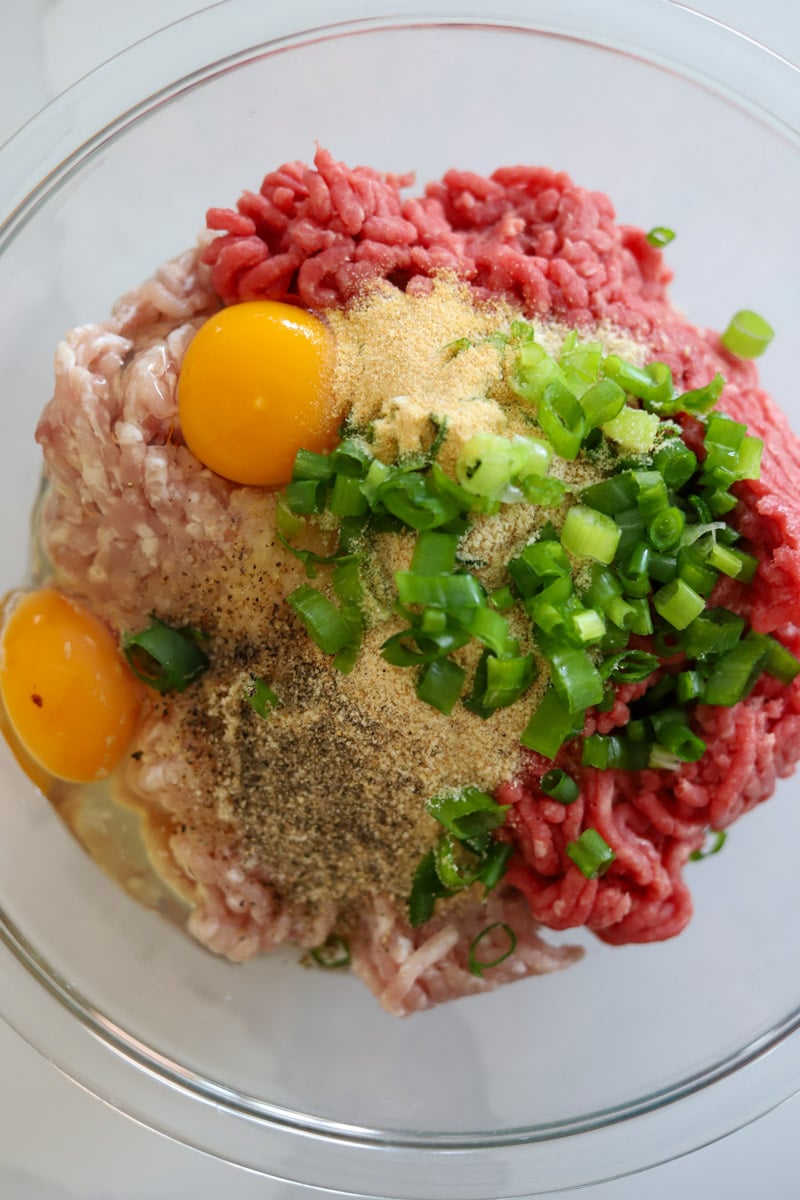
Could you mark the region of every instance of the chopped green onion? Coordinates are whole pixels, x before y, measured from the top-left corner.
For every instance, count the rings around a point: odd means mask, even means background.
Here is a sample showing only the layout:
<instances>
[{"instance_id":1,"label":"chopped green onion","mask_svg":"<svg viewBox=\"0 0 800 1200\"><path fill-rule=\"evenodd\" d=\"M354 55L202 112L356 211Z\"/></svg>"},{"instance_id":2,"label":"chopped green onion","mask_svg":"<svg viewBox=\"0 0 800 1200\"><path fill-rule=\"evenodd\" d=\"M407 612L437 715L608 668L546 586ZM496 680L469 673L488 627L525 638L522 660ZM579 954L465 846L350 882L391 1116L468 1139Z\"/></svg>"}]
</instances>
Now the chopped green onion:
<instances>
[{"instance_id":1,"label":"chopped green onion","mask_svg":"<svg viewBox=\"0 0 800 1200\"><path fill-rule=\"evenodd\" d=\"M287 596L287 601L297 614L301 622L311 638L325 654L334 654L352 641L352 630L338 609L329 599L316 589L304 583Z\"/></svg>"},{"instance_id":2,"label":"chopped green onion","mask_svg":"<svg viewBox=\"0 0 800 1200\"><path fill-rule=\"evenodd\" d=\"M616 858L615 853L601 835L594 828L588 828L582 832L577 840L568 842L565 849L568 856L587 879L593 879L604 873Z\"/></svg>"},{"instance_id":3,"label":"chopped green onion","mask_svg":"<svg viewBox=\"0 0 800 1200\"><path fill-rule=\"evenodd\" d=\"M450 893L456 893L472 885L477 878L475 855L462 848L458 840L449 833L443 833L434 850L434 859L436 872L443 886Z\"/></svg>"},{"instance_id":4,"label":"chopped green onion","mask_svg":"<svg viewBox=\"0 0 800 1200\"><path fill-rule=\"evenodd\" d=\"M691 852L689 856L691 861L698 861L716 854L721 850L727 839L728 835L726 831L712 831L711 832L714 836L714 841L709 849L700 849Z\"/></svg>"},{"instance_id":5,"label":"chopped green onion","mask_svg":"<svg viewBox=\"0 0 800 1200\"><path fill-rule=\"evenodd\" d=\"M475 607L483 605L485 601L483 589L477 579L473 575L433 574L418 574L413 571L400 571L395 573L395 581L400 601L403 606L416 605L430 605L445 609Z\"/></svg>"},{"instance_id":6,"label":"chopped green onion","mask_svg":"<svg viewBox=\"0 0 800 1200\"><path fill-rule=\"evenodd\" d=\"M557 541L541 540L525 547L519 556L509 561L507 569L523 599L534 596L547 582L560 577L569 577L571 573L570 562L562 546Z\"/></svg>"},{"instance_id":7,"label":"chopped green onion","mask_svg":"<svg viewBox=\"0 0 800 1200\"><path fill-rule=\"evenodd\" d=\"M430 850L421 859L417 866L414 876L408 906L410 925L414 928L426 923L432 917L436 900L449 894L447 889L443 887L436 871L434 851Z\"/></svg>"},{"instance_id":8,"label":"chopped green onion","mask_svg":"<svg viewBox=\"0 0 800 1200\"><path fill-rule=\"evenodd\" d=\"M774 337L774 330L764 318L750 310L740 310L732 317L726 330L721 336L722 345L733 354L744 359L751 359L761 355Z\"/></svg>"},{"instance_id":9,"label":"chopped green onion","mask_svg":"<svg viewBox=\"0 0 800 1200\"><path fill-rule=\"evenodd\" d=\"M671 243L676 236L675 231L667 227L657 226L651 229L645 236L648 243L652 246L658 248L662 248Z\"/></svg>"},{"instance_id":10,"label":"chopped green onion","mask_svg":"<svg viewBox=\"0 0 800 1200\"><path fill-rule=\"evenodd\" d=\"M416 538L410 570L416 575L438 575L450 573L454 568L458 543L458 535L434 531L424 531Z\"/></svg>"},{"instance_id":11,"label":"chopped green onion","mask_svg":"<svg viewBox=\"0 0 800 1200\"><path fill-rule=\"evenodd\" d=\"M583 410L578 400L565 384L555 381L547 384L539 401L537 412L537 419L556 453L565 460L573 460L577 457L586 429L586 423Z\"/></svg>"},{"instance_id":12,"label":"chopped green onion","mask_svg":"<svg viewBox=\"0 0 800 1200\"><path fill-rule=\"evenodd\" d=\"M296 481L304 480L309 481L324 482L332 477L333 469L330 456L321 454L300 448L296 455L293 466L292 479Z\"/></svg>"},{"instance_id":13,"label":"chopped green onion","mask_svg":"<svg viewBox=\"0 0 800 1200\"><path fill-rule=\"evenodd\" d=\"M174 691L183 692L194 681L207 670L210 664L208 657L197 643L200 635L191 627L174 628L153 616L150 625L136 634L124 633L122 639L122 648L132 672L150 688L162 693Z\"/></svg>"},{"instance_id":14,"label":"chopped green onion","mask_svg":"<svg viewBox=\"0 0 800 1200\"><path fill-rule=\"evenodd\" d=\"M579 732L583 724L584 714L573 714L554 689L550 688L545 693L539 704L532 714L520 737L520 741L523 746L539 753L548 758L554 758L565 741L571 736Z\"/></svg>"},{"instance_id":15,"label":"chopped green onion","mask_svg":"<svg viewBox=\"0 0 800 1200\"><path fill-rule=\"evenodd\" d=\"M705 609L705 600L682 579L678 578L666 584L654 594L653 603L658 613L674 628L680 630L684 629Z\"/></svg>"},{"instance_id":16,"label":"chopped green onion","mask_svg":"<svg viewBox=\"0 0 800 1200\"><path fill-rule=\"evenodd\" d=\"M491 606L500 612L508 611L514 607L516 603L515 597L510 587L506 585L492 591L488 596L488 600Z\"/></svg>"},{"instance_id":17,"label":"chopped green onion","mask_svg":"<svg viewBox=\"0 0 800 1200\"><path fill-rule=\"evenodd\" d=\"M558 646L547 651L553 685L562 702L574 716L591 706L600 703L603 698L603 681L586 651L571 646Z\"/></svg>"},{"instance_id":18,"label":"chopped green onion","mask_svg":"<svg viewBox=\"0 0 800 1200\"><path fill-rule=\"evenodd\" d=\"M280 700L276 693L268 686L264 680L256 677L252 677L244 689L244 696L248 704L260 717L265 718L271 714L280 704Z\"/></svg>"},{"instance_id":19,"label":"chopped green onion","mask_svg":"<svg viewBox=\"0 0 800 1200\"><path fill-rule=\"evenodd\" d=\"M328 969L335 969L344 968L350 965L351 959L350 949L346 940L336 933L331 933L321 946L312 949L309 955L322 967Z\"/></svg>"},{"instance_id":20,"label":"chopped green onion","mask_svg":"<svg viewBox=\"0 0 800 1200\"><path fill-rule=\"evenodd\" d=\"M466 675L465 671L449 658L438 658L424 666L416 687L416 694L418 698L446 715L450 714L461 693Z\"/></svg>"},{"instance_id":21,"label":"chopped green onion","mask_svg":"<svg viewBox=\"0 0 800 1200\"><path fill-rule=\"evenodd\" d=\"M387 510L411 528L418 530L432 529L443 525L459 515L461 508L454 498L434 490L426 477L415 471L393 471L378 487L376 497ZM363 484L369 499L370 473Z\"/></svg>"},{"instance_id":22,"label":"chopped green onion","mask_svg":"<svg viewBox=\"0 0 800 1200\"><path fill-rule=\"evenodd\" d=\"M702 416L713 408L720 397L725 385L725 378L718 372L708 385L688 391L676 398L676 411L684 411L698 416Z\"/></svg>"},{"instance_id":23,"label":"chopped green onion","mask_svg":"<svg viewBox=\"0 0 800 1200\"><path fill-rule=\"evenodd\" d=\"M343 474L336 474L328 505L331 512L336 515L344 517L353 516L360 516L368 511L368 502L361 488L361 480L355 477Z\"/></svg>"},{"instance_id":24,"label":"chopped green onion","mask_svg":"<svg viewBox=\"0 0 800 1200\"><path fill-rule=\"evenodd\" d=\"M766 660L763 668L767 673L785 684L791 683L800 672L800 661L773 636L751 633L747 636L752 640L758 642L766 650Z\"/></svg>"},{"instance_id":25,"label":"chopped green onion","mask_svg":"<svg viewBox=\"0 0 800 1200\"><path fill-rule=\"evenodd\" d=\"M485 970L493 968L499 965L509 957L514 952L517 942L516 936L512 929L505 922L495 922L484 929L473 939L470 945L468 959L468 968L470 972L478 977L482 977ZM482 941L496 929L502 929L508 939L508 946L504 951L491 960L478 959L478 950Z\"/></svg>"},{"instance_id":26,"label":"chopped green onion","mask_svg":"<svg viewBox=\"0 0 800 1200\"><path fill-rule=\"evenodd\" d=\"M544 348L534 341L529 341L519 348L509 382L513 390L522 398L535 403L540 401L546 387L552 382L557 382L562 387L566 387L564 375L556 361L548 355Z\"/></svg>"},{"instance_id":27,"label":"chopped green onion","mask_svg":"<svg viewBox=\"0 0 800 1200\"><path fill-rule=\"evenodd\" d=\"M712 673L706 682L703 699L707 705L732 706L739 702L753 687L767 660L767 651L758 640L745 638L715 661Z\"/></svg>"},{"instance_id":28,"label":"chopped green onion","mask_svg":"<svg viewBox=\"0 0 800 1200\"><path fill-rule=\"evenodd\" d=\"M603 770L615 769L632 770L641 770L647 765L650 749L649 743L643 739L637 740L629 734L625 737L614 735L605 736L596 734L591 735L583 740L581 764Z\"/></svg>"},{"instance_id":29,"label":"chopped green onion","mask_svg":"<svg viewBox=\"0 0 800 1200\"><path fill-rule=\"evenodd\" d=\"M625 405L625 392L617 383L610 379L605 379L596 383L582 394L579 401L585 416L587 429L592 429L601 426L617 417Z\"/></svg>"},{"instance_id":30,"label":"chopped green onion","mask_svg":"<svg viewBox=\"0 0 800 1200\"><path fill-rule=\"evenodd\" d=\"M561 532L561 542L565 549L578 557L589 558L607 565L614 559L621 535L619 527L613 519L605 514L584 504L578 504L571 507L568 511Z\"/></svg>"},{"instance_id":31,"label":"chopped green onion","mask_svg":"<svg viewBox=\"0 0 800 1200\"><path fill-rule=\"evenodd\" d=\"M338 444L330 454L330 464L333 471L340 476L362 479L366 476L373 461L372 455L357 441L352 439L346 439Z\"/></svg>"},{"instance_id":32,"label":"chopped green onion","mask_svg":"<svg viewBox=\"0 0 800 1200\"><path fill-rule=\"evenodd\" d=\"M459 840L468 840L489 833L502 825L510 806L498 804L491 795L475 787L467 787L454 793L444 794L431 798L425 805L425 810Z\"/></svg>"},{"instance_id":33,"label":"chopped green onion","mask_svg":"<svg viewBox=\"0 0 800 1200\"><path fill-rule=\"evenodd\" d=\"M680 673L677 678L677 694L679 701L684 704L701 698L703 694L703 679L701 673L695 670L688 670Z\"/></svg>"},{"instance_id":34,"label":"chopped green onion","mask_svg":"<svg viewBox=\"0 0 800 1200\"><path fill-rule=\"evenodd\" d=\"M565 805L569 805L575 801L580 793L579 786L571 776L559 768L555 768L543 775L540 781L541 790L550 797Z\"/></svg>"},{"instance_id":35,"label":"chopped green onion","mask_svg":"<svg viewBox=\"0 0 800 1200\"><path fill-rule=\"evenodd\" d=\"M685 518L683 512L675 506L668 506L660 511L652 518L648 530L648 535L652 544L656 550L662 551L672 549L678 545L685 526Z\"/></svg>"},{"instance_id":36,"label":"chopped green onion","mask_svg":"<svg viewBox=\"0 0 800 1200\"><path fill-rule=\"evenodd\" d=\"M581 493L582 502L610 516L616 516L635 507L638 493L638 487L633 473L628 471L608 478L583 489Z\"/></svg>"},{"instance_id":37,"label":"chopped green onion","mask_svg":"<svg viewBox=\"0 0 800 1200\"><path fill-rule=\"evenodd\" d=\"M697 469L697 459L694 453L678 438L673 438L663 443L656 452L653 459L653 464L655 468L662 476L668 488L678 490L687 483Z\"/></svg>"},{"instance_id":38,"label":"chopped green onion","mask_svg":"<svg viewBox=\"0 0 800 1200\"><path fill-rule=\"evenodd\" d=\"M649 652L637 649L626 649L603 661L600 665L599 670L602 678L618 682L639 682L649 677L660 666L660 661L657 656Z\"/></svg>"},{"instance_id":39,"label":"chopped green onion","mask_svg":"<svg viewBox=\"0 0 800 1200\"><path fill-rule=\"evenodd\" d=\"M655 409L671 401L674 389L672 375L667 364L658 362L651 363L643 368L639 368L623 360L617 355L609 355L603 361L601 371L603 375L614 380L627 392Z\"/></svg>"},{"instance_id":40,"label":"chopped green onion","mask_svg":"<svg viewBox=\"0 0 800 1200\"><path fill-rule=\"evenodd\" d=\"M321 511L324 506L323 491L323 484L317 479L304 479L290 482L283 491L285 501L291 513L298 515L307 515Z\"/></svg>"},{"instance_id":41,"label":"chopped green onion","mask_svg":"<svg viewBox=\"0 0 800 1200\"><path fill-rule=\"evenodd\" d=\"M478 872L477 879L484 884L484 897L496 886L505 873L514 849L512 843L494 841L491 846L486 856L485 863Z\"/></svg>"}]
</instances>

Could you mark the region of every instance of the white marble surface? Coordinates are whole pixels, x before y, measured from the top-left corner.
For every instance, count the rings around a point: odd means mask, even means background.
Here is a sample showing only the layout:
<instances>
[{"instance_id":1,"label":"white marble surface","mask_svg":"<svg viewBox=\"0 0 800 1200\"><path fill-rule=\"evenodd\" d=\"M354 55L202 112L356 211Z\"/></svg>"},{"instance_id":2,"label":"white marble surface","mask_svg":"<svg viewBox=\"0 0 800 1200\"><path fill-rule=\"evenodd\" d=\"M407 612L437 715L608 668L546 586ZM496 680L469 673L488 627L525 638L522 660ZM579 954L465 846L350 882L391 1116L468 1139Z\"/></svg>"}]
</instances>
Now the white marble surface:
<instances>
[{"instance_id":1,"label":"white marble surface","mask_svg":"<svg viewBox=\"0 0 800 1200\"><path fill-rule=\"evenodd\" d=\"M314 1194L301 1188L269 1182L185 1148L140 1127L104 1105L68 1081L0 1021L0 1197L4 1200L197 1200L301 1200ZM139 0L132 6L105 0L0 0L0 143L44 103L98 63L145 34L200 7L195 0ZM793 1200L798 1195L800 1099L794 1099L750 1127L684 1159L624 1180L583 1190L583 1200L667 1200L681 1194L691 1200L712 1196L741 1200L759 1194L767 1200ZM695 0L694 7L733 25L800 63L800 5L794 0Z\"/></svg>"}]
</instances>

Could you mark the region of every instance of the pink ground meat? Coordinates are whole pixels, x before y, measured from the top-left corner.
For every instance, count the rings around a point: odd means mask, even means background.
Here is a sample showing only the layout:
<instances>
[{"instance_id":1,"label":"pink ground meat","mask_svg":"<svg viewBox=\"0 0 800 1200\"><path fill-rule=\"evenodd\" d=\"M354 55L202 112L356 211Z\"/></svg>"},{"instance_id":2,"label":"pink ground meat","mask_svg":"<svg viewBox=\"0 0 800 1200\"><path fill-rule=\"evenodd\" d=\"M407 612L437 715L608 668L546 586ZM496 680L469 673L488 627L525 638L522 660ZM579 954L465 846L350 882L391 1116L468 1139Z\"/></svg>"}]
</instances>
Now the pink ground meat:
<instances>
[{"instance_id":1,"label":"pink ground meat","mask_svg":"<svg viewBox=\"0 0 800 1200\"><path fill-rule=\"evenodd\" d=\"M702 386L720 370L727 381L720 407L766 441L761 480L740 485L735 522L760 567L749 590L724 580L713 600L743 614L758 631L774 633L797 655L800 649L800 447L781 413L758 387L755 367L727 355L716 334L689 325L667 302L670 271L640 230L617 226L609 198L574 186L567 176L544 168L504 167L488 178L453 170L414 199L403 195L412 178L345 166L320 149L313 167L289 162L266 176L258 192L244 192L234 209L209 209L208 228L219 233L199 251L209 276L193 254L164 269L154 283L120 303L110 323L77 331L58 355L56 393L38 433L56 488L45 513L45 542L62 574L114 624L136 597L113 589L132 562L134 589L144 582L158 593L162 554L200 560L236 535L240 518L234 500L237 489L198 467L181 442L174 399L175 374L196 322L218 304L270 297L318 310L347 304L367 283L377 278L422 293L444 268L468 283L478 298L503 296L534 318L550 317L584 329L604 318L648 345L650 357L669 363L679 390ZM699 707L695 725L710 748L700 761L675 771L603 772L580 767L573 743L557 759L580 781L580 797L567 808L543 795L538 784L552 763L528 752L518 777L499 786L496 798L513 806L505 828L516 849L503 885L485 907L464 905L414 931L378 897L352 945L354 968L390 1011L400 1014L571 962L579 952L542 943L536 929L585 925L611 944L657 940L678 934L692 913L682 869L709 829L722 829L764 799L800 758L800 679L788 687L764 676L750 696L731 709ZM323 914L312 928L280 908L267 878L241 874L234 846L222 844L211 852L185 832L175 836L172 853L199 888L191 929L204 943L238 961L288 938L313 946L333 927L335 913ZM468 942L489 921L508 921L518 933L517 950L487 980L467 971ZM588 881L566 855L566 844L589 827L598 830L617 855L607 875ZM609 732L625 725L645 683L621 688L612 712L588 716L587 731ZM687 418L684 437L697 445L698 427Z\"/></svg>"}]
</instances>

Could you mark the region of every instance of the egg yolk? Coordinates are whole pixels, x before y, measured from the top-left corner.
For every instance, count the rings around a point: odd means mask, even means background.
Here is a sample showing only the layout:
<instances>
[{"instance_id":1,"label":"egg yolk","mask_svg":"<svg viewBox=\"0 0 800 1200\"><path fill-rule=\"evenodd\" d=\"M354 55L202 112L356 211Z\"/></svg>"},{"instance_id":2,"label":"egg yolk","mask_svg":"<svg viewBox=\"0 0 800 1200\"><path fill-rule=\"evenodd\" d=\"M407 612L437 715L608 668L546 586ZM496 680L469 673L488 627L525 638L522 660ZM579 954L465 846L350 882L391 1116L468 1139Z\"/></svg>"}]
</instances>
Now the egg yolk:
<instances>
[{"instance_id":1,"label":"egg yolk","mask_svg":"<svg viewBox=\"0 0 800 1200\"><path fill-rule=\"evenodd\" d=\"M53 589L47 588L28 594L12 606L0 638L0 688L8 722L27 753L50 774L66 780L88 782L105 778L127 750L137 723L142 691L120 654L110 630L90 612Z\"/></svg>"},{"instance_id":2,"label":"egg yolk","mask_svg":"<svg viewBox=\"0 0 800 1200\"><path fill-rule=\"evenodd\" d=\"M190 341L178 380L178 400L180 423L186 443L200 461L216 473L238 484L276 486L290 482L295 455L300 448L322 452L335 446L340 415L334 408L331 395L332 339L327 327L316 317L300 308L274 301L252 301L226 307L206 321Z\"/></svg>"}]
</instances>

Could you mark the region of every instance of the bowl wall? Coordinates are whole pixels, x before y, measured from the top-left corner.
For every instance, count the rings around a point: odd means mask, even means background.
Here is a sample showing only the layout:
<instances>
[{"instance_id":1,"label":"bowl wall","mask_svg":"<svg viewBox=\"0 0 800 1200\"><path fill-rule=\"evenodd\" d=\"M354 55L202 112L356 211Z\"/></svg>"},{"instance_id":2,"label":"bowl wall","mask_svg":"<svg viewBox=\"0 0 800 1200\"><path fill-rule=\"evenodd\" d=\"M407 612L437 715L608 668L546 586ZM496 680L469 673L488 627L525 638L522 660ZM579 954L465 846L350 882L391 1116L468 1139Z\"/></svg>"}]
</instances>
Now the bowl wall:
<instances>
[{"instance_id":1,"label":"bowl wall","mask_svg":"<svg viewBox=\"0 0 800 1200\"><path fill-rule=\"evenodd\" d=\"M354 980L301 969L288 951L237 969L206 954L156 914L135 905L92 865L3 748L0 752L0 896L6 941L41 993L24 1012L9 998L7 1016L67 1070L132 1114L203 1148L280 1177L372 1195L496 1197L588 1182L671 1156L731 1129L784 1097L791 1071L764 1072L762 1054L800 1023L800 960L787 951L800 890L792 848L800 831L795 782L782 784L775 799L736 828L723 855L689 868L698 911L690 928L672 944L612 949L578 935L589 953L576 968L397 1023L382 1013ZM800 290L787 244L800 188L798 140L779 120L680 63L680 38L635 53L635 27L622 39L624 5L603 6L607 17L580 33L567 25L581 6L567 2L560 32L542 5L528 5L529 22L448 18L365 22L270 42L268 17L255 24L255 5L233 3L182 25L198 64L214 63L214 25L230 14L252 33L252 49L204 69L145 105L59 166L5 227L0 275L0 377L4 382L2 465L3 591L24 580L28 555L27 514L35 495L40 464L32 430L50 391L52 351L66 328L103 317L116 297L195 240L208 205L227 205L282 160L312 157L316 141L347 161L434 178L452 165L487 172L504 163L537 162L564 169L589 189L609 192L623 223L672 226L680 235L667 253L677 275L673 298L697 324L722 327L734 309L750 306L770 317L779 332L762 377L799 427L792 330L800 324ZM69 95L32 135L63 122ZM45 984L49 1029L36 1027ZM761 52L730 42L730 56ZM68 1010L70 1031L53 1040Z\"/></svg>"}]
</instances>

